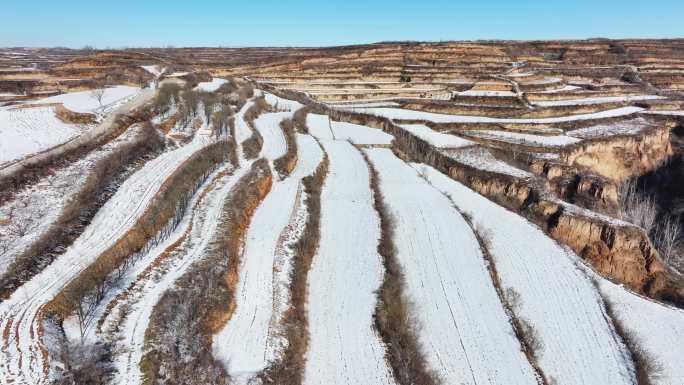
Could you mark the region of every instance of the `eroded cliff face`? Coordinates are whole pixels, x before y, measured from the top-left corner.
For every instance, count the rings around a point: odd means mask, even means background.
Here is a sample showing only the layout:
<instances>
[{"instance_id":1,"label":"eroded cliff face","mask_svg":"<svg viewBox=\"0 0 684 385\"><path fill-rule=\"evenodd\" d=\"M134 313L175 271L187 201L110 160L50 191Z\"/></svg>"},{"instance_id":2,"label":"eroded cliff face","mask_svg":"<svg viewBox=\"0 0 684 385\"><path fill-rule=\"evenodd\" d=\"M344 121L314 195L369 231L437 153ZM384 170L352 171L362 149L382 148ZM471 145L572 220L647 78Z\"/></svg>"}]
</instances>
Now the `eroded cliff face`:
<instances>
[{"instance_id":1,"label":"eroded cliff face","mask_svg":"<svg viewBox=\"0 0 684 385\"><path fill-rule=\"evenodd\" d=\"M619 182L632 177L642 175L657 168L673 154L670 138L670 132L672 125L667 124L645 130L637 135L610 137L603 139L586 141L574 146L570 151L560 154L566 164L576 167L589 170L608 179Z\"/></svg>"}]
</instances>

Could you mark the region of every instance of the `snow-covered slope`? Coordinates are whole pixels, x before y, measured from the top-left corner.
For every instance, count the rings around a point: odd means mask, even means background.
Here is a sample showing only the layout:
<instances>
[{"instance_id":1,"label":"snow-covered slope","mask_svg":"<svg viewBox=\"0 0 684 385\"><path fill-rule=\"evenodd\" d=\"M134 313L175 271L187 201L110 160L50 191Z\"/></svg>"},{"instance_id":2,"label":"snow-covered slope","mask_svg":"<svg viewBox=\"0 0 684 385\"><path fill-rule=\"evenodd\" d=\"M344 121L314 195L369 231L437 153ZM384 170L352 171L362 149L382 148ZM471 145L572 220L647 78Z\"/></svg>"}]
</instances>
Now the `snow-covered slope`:
<instances>
[{"instance_id":1,"label":"snow-covered slope","mask_svg":"<svg viewBox=\"0 0 684 385\"><path fill-rule=\"evenodd\" d=\"M400 125L400 127L432 145L439 148L457 148L476 145L476 143L457 136L438 132L423 124L408 124L406 125Z\"/></svg>"},{"instance_id":2,"label":"snow-covered slope","mask_svg":"<svg viewBox=\"0 0 684 385\"><path fill-rule=\"evenodd\" d=\"M263 144L260 156L272 161L287 153L287 143L282 129L280 126L281 121L292 116L292 112L279 112L277 113L268 113L260 115L254 122L256 127L263 139Z\"/></svg>"},{"instance_id":3,"label":"snow-covered slope","mask_svg":"<svg viewBox=\"0 0 684 385\"><path fill-rule=\"evenodd\" d=\"M32 104L59 103L63 103L64 107L72 111L80 113L95 113L100 112L104 109L108 110L114 108L118 105L123 103L140 92L140 88L128 86L117 86L105 89L101 104L93 95L92 91L84 91L68 93L58 95L42 99L32 102Z\"/></svg>"},{"instance_id":4,"label":"snow-covered slope","mask_svg":"<svg viewBox=\"0 0 684 385\"><path fill-rule=\"evenodd\" d=\"M309 113L311 114L307 114L307 119L306 121L309 132L314 136L322 140L334 140L334 135L332 129L332 121L330 121L327 115L313 114Z\"/></svg>"},{"instance_id":5,"label":"snow-covered slope","mask_svg":"<svg viewBox=\"0 0 684 385\"><path fill-rule=\"evenodd\" d=\"M77 136L89 127L85 125L67 124L56 117L53 107L35 107L37 108L0 109L0 167L7 163L20 159L63 143Z\"/></svg>"},{"instance_id":6,"label":"snow-covered slope","mask_svg":"<svg viewBox=\"0 0 684 385\"><path fill-rule=\"evenodd\" d=\"M379 234L379 218L373 207L373 199L369 184L369 171L361 154L349 142L337 141L323 141L324 148L329 157L329 172L321 194L321 236L319 249L314 258L309 274L308 305L310 339L309 348L306 358L304 383L313 385L326 384L394 384L387 362L384 358L384 347L373 326L373 315L377 299L375 292L380 286L383 274L381 259L376 250Z\"/></svg>"},{"instance_id":7,"label":"snow-covered slope","mask_svg":"<svg viewBox=\"0 0 684 385\"><path fill-rule=\"evenodd\" d=\"M348 123L345 122L331 121L332 130L336 140L348 140L355 144L362 145L387 145L391 144L393 137L381 130L372 128L366 126Z\"/></svg>"},{"instance_id":8,"label":"snow-covered slope","mask_svg":"<svg viewBox=\"0 0 684 385\"><path fill-rule=\"evenodd\" d=\"M427 361L446 384L537 384L535 373L523 352L490 278L478 241L469 226L446 197L425 181L415 170L399 159L388 149L367 149L367 153L379 176L381 190L395 224L394 241L397 248L396 257L402 268L406 281L406 290L413 305L410 311L420 324L419 337Z\"/></svg>"},{"instance_id":9,"label":"snow-covered slope","mask_svg":"<svg viewBox=\"0 0 684 385\"><path fill-rule=\"evenodd\" d=\"M653 382L660 385L684 384L684 367L682 360L684 353L684 311L657 303L649 299L630 292L626 289L607 280L597 277L600 289L607 301L611 302L614 316L618 317L624 328L635 336L638 342L660 367L660 377Z\"/></svg>"},{"instance_id":10,"label":"snow-covered slope","mask_svg":"<svg viewBox=\"0 0 684 385\"><path fill-rule=\"evenodd\" d=\"M510 297L518 297L515 311L518 318L528 323L540 346L537 353L537 360L545 375L561 384L635 384L634 368L629 354L606 313L601 297L591 281L579 266L580 262L575 254L558 245L540 230L521 217L497 205L459 183L428 166L416 164L416 168L436 187L447 195L463 211L471 215L476 228L489 238L490 251L503 287Z\"/></svg>"}]
</instances>

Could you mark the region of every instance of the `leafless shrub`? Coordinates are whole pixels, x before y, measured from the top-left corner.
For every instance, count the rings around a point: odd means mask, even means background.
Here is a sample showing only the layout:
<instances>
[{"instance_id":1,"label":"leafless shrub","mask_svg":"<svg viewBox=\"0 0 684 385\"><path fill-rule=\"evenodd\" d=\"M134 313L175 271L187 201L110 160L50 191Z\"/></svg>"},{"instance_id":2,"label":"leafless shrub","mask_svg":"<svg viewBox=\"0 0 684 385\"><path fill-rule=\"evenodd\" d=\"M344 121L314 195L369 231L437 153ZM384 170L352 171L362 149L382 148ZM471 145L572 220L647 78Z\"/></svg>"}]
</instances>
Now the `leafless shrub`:
<instances>
[{"instance_id":1,"label":"leafless shrub","mask_svg":"<svg viewBox=\"0 0 684 385\"><path fill-rule=\"evenodd\" d=\"M295 128L300 132L305 134L309 133L308 127L306 122L308 113L310 112L310 108L305 106L301 108L294 113L292 118Z\"/></svg>"},{"instance_id":2,"label":"leafless shrub","mask_svg":"<svg viewBox=\"0 0 684 385\"><path fill-rule=\"evenodd\" d=\"M536 358L539 359L539 354L543 351L544 347L542 340L537 331L534 327L528 320L524 319L519 319L520 329L522 335L523 341L531 350Z\"/></svg>"},{"instance_id":3,"label":"leafless shrub","mask_svg":"<svg viewBox=\"0 0 684 385\"><path fill-rule=\"evenodd\" d=\"M684 262L684 257L681 233L681 225L677 217L668 216L662 220L655 226L653 240L664 261L670 265L678 269L682 269Z\"/></svg>"},{"instance_id":4,"label":"leafless shrub","mask_svg":"<svg viewBox=\"0 0 684 385\"><path fill-rule=\"evenodd\" d=\"M244 118L245 122L252 128L255 129L255 125L254 122L261 114L269 112L274 112L276 111L266 100L264 96L262 96L255 99L253 104L245 111Z\"/></svg>"},{"instance_id":5,"label":"leafless shrub","mask_svg":"<svg viewBox=\"0 0 684 385\"><path fill-rule=\"evenodd\" d=\"M621 186L619 201L622 219L626 220L634 224L643 228L649 235L655 247L658 251L665 262L671 266L680 269L684 268L684 246L682 241L681 224L676 216L662 216L658 217L658 208L655 199L638 190L636 181L630 180Z\"/></svg>"},{"instance_id":6,"label":"leafless shrub","mask_svg":"<svg viewBox=\"0 0 684 385\"><path fill-rule=\"evenodd\" d=\"M657 211L657 205L653 199L638 191L637 184L635 180L629 180L620 187L619 201L622 219L626 220L640 227L649 232L653 229L656 221Z\"/></svg>"},{"instance_id":7,"label":"leafless shrub","mask_svg":"<svg viewBox=\"0 0 684 385\"><path fill-rule=\"evenodd\" d=\"M58 373L55 385L102 385L107 384L112 375L114 370L110 363L111 352L107 345L97 344L90 345L80 344L71 345L67 344L63 349L58 358L65 366L64 370Z\"/></svg>"},{"instance_id":8,"label":"leafless shrub","mask_svg":"<svg viewBox=\"0 0 684 385\"><path fill-rule=\"evenodd\" d=\"M243 142L242 145L245 156L249 159L253 159L257 157L262 149L263 143L263 138L257 129L253 129L252 136Z\"/></svg>"}]
</instances>

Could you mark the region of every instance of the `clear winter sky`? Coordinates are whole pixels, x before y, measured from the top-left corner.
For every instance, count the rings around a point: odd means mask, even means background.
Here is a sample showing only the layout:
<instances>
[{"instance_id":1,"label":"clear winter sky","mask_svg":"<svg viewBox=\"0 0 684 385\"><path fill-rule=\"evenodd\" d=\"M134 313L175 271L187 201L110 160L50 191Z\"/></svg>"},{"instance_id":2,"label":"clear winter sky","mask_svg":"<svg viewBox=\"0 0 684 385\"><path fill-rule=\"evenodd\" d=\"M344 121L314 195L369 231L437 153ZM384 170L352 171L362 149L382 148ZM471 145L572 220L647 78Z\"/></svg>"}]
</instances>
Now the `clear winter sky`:
<instances>
[{"instance_id":1,"label":"clear winter sky","mask_svg":"<svg viewBox=\"0 0 684 385\"><path fill-rule=\"evenodd\" d=\"M554 39L566 39L600 37L620 38L625 37L684 37L684 0L374 0L318 1L288 0L275 1L267 0L218 1L202 0L0 0L0 46L58 46L81 47L87 44L101 48L135 46L317 46L363 43L392 40Z\"/></svg>"}]
</instances>

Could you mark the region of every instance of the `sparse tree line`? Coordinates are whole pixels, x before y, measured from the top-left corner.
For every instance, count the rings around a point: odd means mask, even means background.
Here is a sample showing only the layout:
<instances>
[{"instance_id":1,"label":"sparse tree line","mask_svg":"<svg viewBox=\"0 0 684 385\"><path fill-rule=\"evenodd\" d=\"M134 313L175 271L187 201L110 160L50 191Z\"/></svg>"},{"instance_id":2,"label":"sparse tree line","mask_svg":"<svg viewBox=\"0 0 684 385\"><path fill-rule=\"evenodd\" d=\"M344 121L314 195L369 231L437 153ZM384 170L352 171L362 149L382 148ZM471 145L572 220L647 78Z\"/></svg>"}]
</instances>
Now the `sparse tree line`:
<instances>
[{"instance_id":1,"label":"sparse tree line","mask_svg":"<svg viewBox=\"0 0 684 385\"><path fill-rule=\"evenodd\" d=\"M112 152L95 163L79 192L66 204L56 221L27 249L14 260L0 280L0 292L4 298L11 294L14 290L48 265L69 247L88 225L100 207L112 196L131 170L162 151L164 147L164 140L150 124L143 124L139 126L139 131L133 140L115 147Z\"/></svg>"},{"instance_id":2,"label":"sparse tree line","mask_svg":"<svg viewBox=\"0 0 684 385\"><path fill-rule=\"evenodd\" d=\"M290 306L285 312L283 321L285 337L288 341L287 346L280 360L269 365L259 377L263 384L292 385L302 384L305 361L309 343L308 318L306 307L307 303L308 274L315 255L318 249L320 240L321 200L321 191L328 172L329 159L326 153L324 157L313 174L302 179L305 194L304 205L307 209L307 218L301 236L293 246L293 266L290 275Z\"/></svg>"},{"instance_id":3,"label":"sparse tree line","mask_svg":"<svg viewBox=\"0 0 684 385\"><path fill-rule=\"evenodd\" d=\"M167 291L154 308L146 334L146 352L140 364L146 384L164 383L189 385L228 384L230 380L221 363L216 361L212 354L212 337L229 319L235 306L235 291L239 275L241 245L254 212L271 188L272 178L267 160L261 159L253 163L251 170L242 178L231 192L222 209L221 222L203 259L195 263L186 274L181 277L174 288Z\"/></svg>"},{"instance_id":4,"label":"sparse tree line","mask_svg":"<svg viewBox=\"0 0 684 385\"><path fill-rule=\"evenodd\" d=\"M59 321L75 314L82 334L94 320L94 312L111 288L122 278L138 257L146 252L175 228L182 217L192 196L211 173L228 158L228 152L233 151L227 141L220 141L208 146L185 161L162 185L143 215L127 233L101 255L75 279L70 282L45 308L45 313Z\"/></svg>"}]
</instances>

